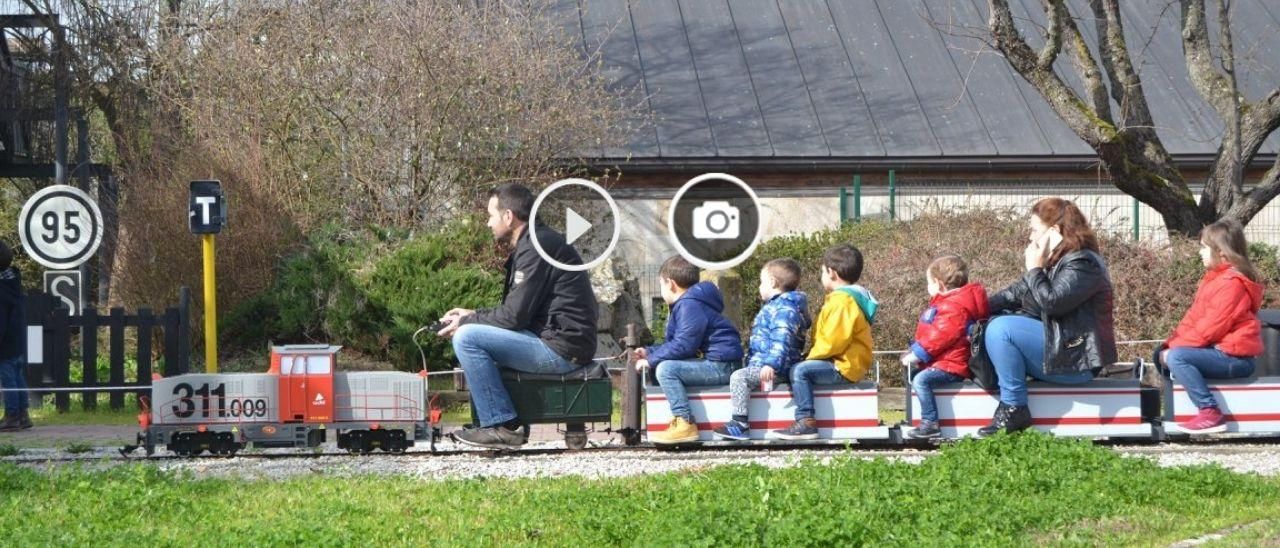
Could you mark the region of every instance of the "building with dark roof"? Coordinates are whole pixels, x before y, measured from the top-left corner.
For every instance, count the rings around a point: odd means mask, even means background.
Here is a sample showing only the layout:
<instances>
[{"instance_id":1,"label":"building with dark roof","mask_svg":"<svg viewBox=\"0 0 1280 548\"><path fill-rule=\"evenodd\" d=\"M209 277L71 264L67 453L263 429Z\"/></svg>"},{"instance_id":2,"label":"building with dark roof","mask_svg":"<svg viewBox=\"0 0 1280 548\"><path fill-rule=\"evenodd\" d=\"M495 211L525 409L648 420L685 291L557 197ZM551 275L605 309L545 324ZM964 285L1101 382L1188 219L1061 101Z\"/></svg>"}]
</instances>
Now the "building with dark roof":
<instances>
[{"instance_id":1,"label":"building with dark roof","mask_svg":"<svg viewBox=\"0 0 1280 548\"><path fill-rule=\"evenodd\" d=\"M638 94L651 123L632 120L618 128L628 136L624 146L587 151L590 165L621 167L625 186L663 184L659 179L713 170L759 174L767 179L783 174L832 174L845 181L854 172L873 174L894 168L902 175L933 174L1012 177L1097 177L1095 154L1059 119L1040 95L996 52L975 37L984 34L988 7L978 0L560 0L554 11L587 54L598 53L611 86ZM1178 7L1165 0L1122 1L1128 41L1164 144L1186 170L1203 168L1214 156L1224 124L1191 86L1182 54ZM1280 85L1280 3L1255 0L1232 2L1241 89L1253 100ZM1036 0L1013 0L1013 7L1033 48L1041 43L1042 9ZM1069 1L1086 39L1096 43L1087 1ZM1081 88L1067 54L1058 58L1059 73L1077 89ZM1280 146L1280 137L1272 136L1258 161L1268 163Z\"/></svg>"},{"instance_id":2,"label":"building with dark roof","mask_svg":"<svg viewBox=\"0 0 1280 548\"><path fill-rule=\"evenodd\" d=\"M985 44L987 5L983 0L557 0L552 13L586 57L598 56L605 77L615 91L632 93L641 106L638 118L618 122L622 145L583 151L588 166L622 173L613 190L624 211L624 237L617 253L636 266L654 265L675 251L667 242L665 216L675 187L704 172L729 172L742 178L762 196L766 237L831 227L853 215L910 217L914 209L978 204L1020 207L1043 195L1074 197L1099 228L1162 238L1164 225L1154 211L1115 190L1094 154L995 50ZM1224 124L1192 87L1183 56L1178 5L1167 0L1121 1L1127 40L1162 140L1192 184L1203 178L1219 144ZM1258 100L1280 83L1280 3L1269 0L1237 0L1231 3L1240 87L1249 99ZM1014 13L1032 47L1041 46L1044 15L1039 0L1011 0ZM1280 243L1280 209L1272 205L1250 225L1251 235ZM1067 1L1096 57L1096 32L1087 0ZM1274 161L1280 138L1273 135L1253 165L1255 178ZM1083 89L1066 53L1057 58L1058 73L1077 90ZM895 171L899 194L896 203L886 195L890 169ZM858 175L864 186L861 200L854 202L849 187ZM1210 18L1210 32L1217 37L1216 19Z\"/></svg>"}]
</instances>

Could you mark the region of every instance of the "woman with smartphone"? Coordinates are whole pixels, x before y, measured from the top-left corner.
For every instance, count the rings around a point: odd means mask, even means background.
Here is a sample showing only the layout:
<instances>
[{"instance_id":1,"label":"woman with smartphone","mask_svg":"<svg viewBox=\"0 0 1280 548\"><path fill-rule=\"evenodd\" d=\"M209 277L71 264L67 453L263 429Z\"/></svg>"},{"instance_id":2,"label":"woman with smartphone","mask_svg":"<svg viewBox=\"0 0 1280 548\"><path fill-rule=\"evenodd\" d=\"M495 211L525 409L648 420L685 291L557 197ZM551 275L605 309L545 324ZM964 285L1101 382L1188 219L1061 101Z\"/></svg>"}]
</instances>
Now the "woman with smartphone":
<instances>
[{"instance_id":1,"label":"woman with smartphone","mask_svg":"<svg viewBox=\"0 0 1280 548\"><path fill-rule=\"evenodd\" d=\"M1033 422L1027 401L1027 377L1060 384L1082 384L1090 381L1104 367L1115 362L1117 354L1113 326L1113 289L1105 261L1100 254L1097 239L1081 211L1070 201L1058 198L1044 198L1033 205L1029 219L1029 243L1024 252L1025 274L1005 289L989 295L989 309L996 315L987 326L983 342L998 377L1000 401L991 423L978 431L985 437L999 431L1014 432L1029 428Z\"/></svg>"}]
</instances>

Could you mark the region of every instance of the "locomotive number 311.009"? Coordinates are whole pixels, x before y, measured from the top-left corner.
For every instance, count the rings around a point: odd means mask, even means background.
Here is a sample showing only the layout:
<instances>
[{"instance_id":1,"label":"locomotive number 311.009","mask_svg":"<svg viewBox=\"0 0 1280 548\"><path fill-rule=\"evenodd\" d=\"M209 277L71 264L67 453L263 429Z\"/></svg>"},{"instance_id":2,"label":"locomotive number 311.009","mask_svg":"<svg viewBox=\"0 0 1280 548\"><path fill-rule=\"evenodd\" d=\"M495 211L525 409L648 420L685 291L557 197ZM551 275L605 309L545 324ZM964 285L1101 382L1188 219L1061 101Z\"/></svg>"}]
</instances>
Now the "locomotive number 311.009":
<instances>
[{"instance_id":1,"label":"locomotive number 311.009","mask_svg":"<svg viewBox=\"0 0 1280 548\"><path fill-rule=\"evenodd\" d=\"M177 403L172 406L173 413L179 418L189 418L196 414L198 406L201 418L215 417L220 418L232 417L241 418L267 417L268 405L266 400L262 398L227 398L225 383L220 383L213 389L206 383L197 388L188 383L179 383L174 387L173 395L177 397Z\"/></svg>"}]
</instances>

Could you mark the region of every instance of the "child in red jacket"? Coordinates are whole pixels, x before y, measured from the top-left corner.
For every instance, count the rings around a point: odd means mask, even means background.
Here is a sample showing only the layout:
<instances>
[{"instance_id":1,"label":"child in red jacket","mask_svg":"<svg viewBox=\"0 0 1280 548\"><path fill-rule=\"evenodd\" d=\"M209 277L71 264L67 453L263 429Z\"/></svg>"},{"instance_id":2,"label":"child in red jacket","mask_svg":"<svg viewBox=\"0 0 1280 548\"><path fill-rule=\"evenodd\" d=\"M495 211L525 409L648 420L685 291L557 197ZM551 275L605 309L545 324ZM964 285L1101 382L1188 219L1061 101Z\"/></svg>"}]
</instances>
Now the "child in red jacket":
<instances>
[{"instance_id":1,"label":"child in red jacket","mask_svg":"<svg viewBox=\"0 0 1280 548\"><path fill-rule=\"evenodd\" d=\"M1257 315L1261 305L1264 286L1259 282L1260 277L1247 257L1247 245L1241 224L1231 220L1220 220L1204 228L1201 234L1199 254L1206 268L1190 307L1165 344L1168 349L1161 353L1161 361L1167 365L1176 380L1186 388L1189 397L1200 410L1197 415L1179 424L1180 429L1188 433L1209 433L1226 431L1226 421L1204 379L1240 378L1252 375L1255 368L1255 358L1262 353L1261 325Z\"/></svg>"},{"instance_id":2,"label":"child in red jacket","mask_svg":"<svg viewBox=\"0 0 1280 548\"><path fill-rule=\"evenodd\" d=\"M988 300L984 289L979 283L969 283L966 263L959 256L947 255L935 259L927 269L928 290L931 297L929 307L920 317L910 350L902 355L901 361L905 367L920 366L911 381L920 403L920 424L908 434L911 438L922 439L940 437L939 419L933 389L939 385L958 382L970 377L968 366L970 351L968 332L972 323L988 316Z\"/></svg>"}]
</instances>

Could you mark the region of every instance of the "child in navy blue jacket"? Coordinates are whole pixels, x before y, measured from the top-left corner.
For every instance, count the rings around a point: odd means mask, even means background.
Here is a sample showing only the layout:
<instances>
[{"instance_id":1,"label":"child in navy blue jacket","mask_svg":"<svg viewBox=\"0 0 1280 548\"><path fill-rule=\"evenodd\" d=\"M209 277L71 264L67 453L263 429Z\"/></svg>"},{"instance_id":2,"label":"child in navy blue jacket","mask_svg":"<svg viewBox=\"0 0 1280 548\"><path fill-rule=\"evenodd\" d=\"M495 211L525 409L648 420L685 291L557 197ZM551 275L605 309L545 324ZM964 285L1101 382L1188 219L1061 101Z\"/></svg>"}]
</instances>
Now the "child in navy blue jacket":
<instances>
[{"instance_id":1,"label":"child in navy blue jacket","mask_svg":"<svg viewBox=\"0 0 1280 548\"><path fill-rule=\"evenodd\" d=\"M722 314L724 308L723 299L718 288L709 282L699 282L700 269L678 255L665 261L660 270L661 293L670 308L663 344L635 350L636 366L640 370L655 365L654 375L670 403L673 418L667 429L649 436L655 444L670 444L691 442L698 440L698 430L689 407L685 385L722 385L728 382L731 374L740 367L743 353L739 331Z\"/></svg>"},{"instance_id":2,"label":"child in navy blue jacket","mask_svg":"<svg viewBox=\"0 0 1280 548\"><path fill-rule=\"evenodd\" d=\"M731 375L730 384L732 416L730 421L716 428L714 432L718 438L733 440L750 440L748 405L751 391L757 386L762 386L762 390L770 390L775 378L788 379L791 366L802 360L807 331L811 326L806 293L797 290L802 274L800 265L791 258L770 260L761 270L759 290L763 305L753 322L746 366Z\"/></svg>"}]
</instances>

